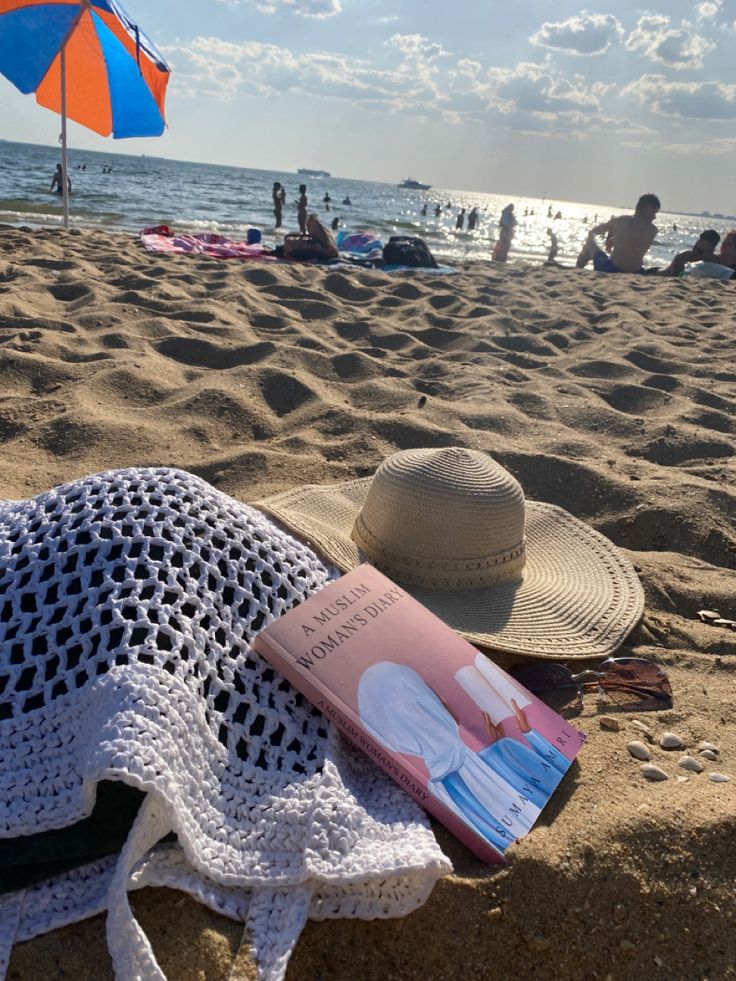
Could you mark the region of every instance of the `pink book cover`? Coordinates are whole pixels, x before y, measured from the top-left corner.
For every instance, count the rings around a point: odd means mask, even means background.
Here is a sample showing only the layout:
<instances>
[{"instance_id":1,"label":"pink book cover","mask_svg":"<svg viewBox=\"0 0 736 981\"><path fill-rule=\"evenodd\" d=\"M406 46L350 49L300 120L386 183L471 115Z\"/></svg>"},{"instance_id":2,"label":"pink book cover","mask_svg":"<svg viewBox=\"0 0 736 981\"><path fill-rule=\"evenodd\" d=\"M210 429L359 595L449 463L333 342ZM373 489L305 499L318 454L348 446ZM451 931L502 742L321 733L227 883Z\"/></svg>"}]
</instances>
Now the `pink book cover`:
<instances>
[{"instance_id":1,"label":"pink book cover","mask_svg":"<svg viewBox=\"0 0 736 981\"><path fill-rule=\"evenodd\" d=\"M268 626L256 638L253 646L351 740L484 861L503 862L507 847L529 831L586 738L396 584L367 563L346 574Z\"/></svg>"}]
</instances>

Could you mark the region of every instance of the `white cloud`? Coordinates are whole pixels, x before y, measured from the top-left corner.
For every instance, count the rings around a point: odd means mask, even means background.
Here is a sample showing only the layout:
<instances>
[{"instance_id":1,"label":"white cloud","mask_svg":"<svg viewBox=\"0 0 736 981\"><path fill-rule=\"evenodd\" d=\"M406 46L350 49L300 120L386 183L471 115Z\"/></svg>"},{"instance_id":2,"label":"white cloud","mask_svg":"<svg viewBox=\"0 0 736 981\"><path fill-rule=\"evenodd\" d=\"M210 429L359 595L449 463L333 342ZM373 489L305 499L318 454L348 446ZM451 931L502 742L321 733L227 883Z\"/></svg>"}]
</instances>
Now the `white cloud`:
<instances>
[{"instance_id":1,"label":"white cloud","mask_svg":"<svg viewBox=\"0 0 736 981\"><path fill-rule=\"evenodd\" d=\"M662 75L645 75L623 88L621 92L622 97L633 97L657 114L691 120L729 121L736 119L736 84L681 82L671 82Z\"/></svg>"},{"instance_id":2,"label":"white cloud","mask_svg":"<svg viewBox=\"0 0 736 981\"><path fill-rule=\"evenodd\" d=\"M580 15L573 16L562 22L546 22L530 39L532 44L573 54L589 56L603 54L614 44L618 43L623 37L624 29L616 17L610 14L590 14L583 10Z\"/></svg>"},{"instance_id":3,"label":"white cloud","mask_svg":"<svg viewBox=\"0 0 736 981\"><path fill-rule=\"evenodd\" d=\"M626 40L626 46L629 50L642 52L648 59L676 69L697 69L702 68L705 56L715 48L714 44L703 37L692 32L686 24L678 29L672 28L669 17L662 15L645 15L639 19L637 25Z\"/></svg>"},{"instance_id":4,"label":"white cloud","mask_svg":"<svg viewBox=\"0 0 736 981\"><path fill-rule=\"evenodd\" d=\"M488 73L494 103L503 111L524 110L535 113L550 114L569 112L586 112L596 111L600 108L599 93L588 87L578 78L570 80L554 70L548 61L541 63L520 63L514 68L491 68Z\"/></svg>"},{"instance_id":5,"label":"white cloud","mask_svg":"<svg viewBox=\"0 0 736 981\"><path fill-rule=\"evenodd\" d=\"M260 13L272 14L285 10L292 12L300 16L318 19L325 19L343 12L342 0L218 0L218 2L233 6L249 3L255 7Z\"/></svg>"},{"instance_id":6,"label":"white cloud","mask_svg":"<svg viewBox=\"0 0 736 981\"><path fill-rule=\"evenodd\" d=\"M703 20L707 20L715 18L721 9L722 5L722 0L702 0L697 5L697 14L699 19Z\"/></svg>"},{"instance_id":7,"label":"white cloud","mask_svg":"<svg viewBox=\"0 0 736 981\"><path fill-rule=\"evenodd\" d=\"M166 48L166 52L173 65L172 89L181 95L192 99L202 95L230 102L238 92L267 98L285 92L297 92L312 96L333 99L348 99L356 104L391 112L412 110L423 114L441 99L438 69L434 62L447 55L440 45L434 45L420 35L395 35L387 44L393 63L389 68L374 68L369 61L327 52L295 53L278 45L255 42L233 43L217 37L196 37L189 44Z\"/></svg>"}]
</instances>

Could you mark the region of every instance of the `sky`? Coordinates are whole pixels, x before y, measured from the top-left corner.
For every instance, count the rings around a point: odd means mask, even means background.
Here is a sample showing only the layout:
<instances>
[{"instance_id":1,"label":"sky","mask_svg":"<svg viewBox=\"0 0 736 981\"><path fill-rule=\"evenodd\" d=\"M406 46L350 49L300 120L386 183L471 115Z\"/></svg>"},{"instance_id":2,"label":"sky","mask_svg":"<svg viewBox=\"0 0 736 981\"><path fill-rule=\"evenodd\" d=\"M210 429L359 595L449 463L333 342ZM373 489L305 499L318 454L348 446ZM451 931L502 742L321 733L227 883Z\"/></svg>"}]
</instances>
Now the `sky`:
<instances>
[{"instance_id":1,"label":"sky","mask_svg":"<svg viewBox=\"0 0 736 981\"><path fill-rule=\"evenodd\" d=\"M119 141L115 151L288 171L303 167L328 170L335 176L396 182L409 175L439 187L626 205L645 192L657 192L666 210L736 213L733 161L736 150L736 0L652 0L644 5L626 0L581 4L564 0L267 0L124 0L125 8L155 42L173 69L167 102L168 130L161 139ZM54 145L58 139L59 119L0 79L0 138ZM107 141L71 123L70 142L84 149L112 149Z\"/></svg>"}]
</instances>

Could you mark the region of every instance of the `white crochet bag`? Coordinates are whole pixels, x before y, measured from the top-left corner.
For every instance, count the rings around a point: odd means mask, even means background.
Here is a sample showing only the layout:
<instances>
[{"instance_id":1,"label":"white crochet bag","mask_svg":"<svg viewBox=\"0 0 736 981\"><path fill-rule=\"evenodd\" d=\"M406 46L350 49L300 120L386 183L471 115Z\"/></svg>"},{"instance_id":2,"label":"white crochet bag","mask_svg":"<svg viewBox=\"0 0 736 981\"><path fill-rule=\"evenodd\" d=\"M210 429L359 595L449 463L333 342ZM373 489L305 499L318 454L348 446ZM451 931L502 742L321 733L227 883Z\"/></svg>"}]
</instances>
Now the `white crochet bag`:
<instances>
[{"instance_id":1,"label":"white crochet bag","mask_svg":"<svg viewBox=\"0 0 736 981\"><path fill-rule=\"evenodd\" d=\"M91 814L99 781L121 781L146 793L122 852L0 898L0 975L4 974L12 944L108 909L108 943L118 981L163 979L149 943L132 915L127 891L151 884L181 888L221 913L245 923L263 979L282 979L291 951L307 918L401 916L423 903L437 879L450 870L421 809L369 761L347 746L318 712L249 648L255 633L338 574L259 512L228 497L193 475L172 469L129 469L89 477L25 501L0 503L0 838L18 838L67 827ZM160 843L173 830L177 839Z\"/></svg>"}]
</instances>

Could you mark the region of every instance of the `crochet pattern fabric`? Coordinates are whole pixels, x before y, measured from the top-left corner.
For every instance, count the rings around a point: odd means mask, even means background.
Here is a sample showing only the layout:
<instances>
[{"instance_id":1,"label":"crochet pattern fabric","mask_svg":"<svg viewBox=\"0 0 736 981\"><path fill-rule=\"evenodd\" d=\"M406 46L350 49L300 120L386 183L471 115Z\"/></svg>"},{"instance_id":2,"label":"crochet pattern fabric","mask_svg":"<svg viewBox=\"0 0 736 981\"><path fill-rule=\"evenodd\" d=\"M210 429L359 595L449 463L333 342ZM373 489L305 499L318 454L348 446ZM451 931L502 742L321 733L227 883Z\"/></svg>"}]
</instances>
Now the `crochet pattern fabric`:
<instances>
[{"instance_id":1,"label":"crochet pattern fabric","mask_svg":"<svg viewBox=\"0 0 736 981\"><path fill-rule=\"evenodd\" d=\"M108 943L118 981L164 977L128 905L127 891L150 883L182 888L221 913L246 923L262 979L280 979L306 918L399 916L420 905L449 866L418 806L369 761L347 746L311 705L249 648L255 633L338 574L259 512L228 497L193 475L171 469L132 469L88 477L26 501L0 503L0 838L16 838L67 827L91 814L99 781L121 781L147 794L121 853L0 898L0 975L13 943L108 909ZM160 843L173 830L177 840Z\"/></svg>"}]
</instances>

